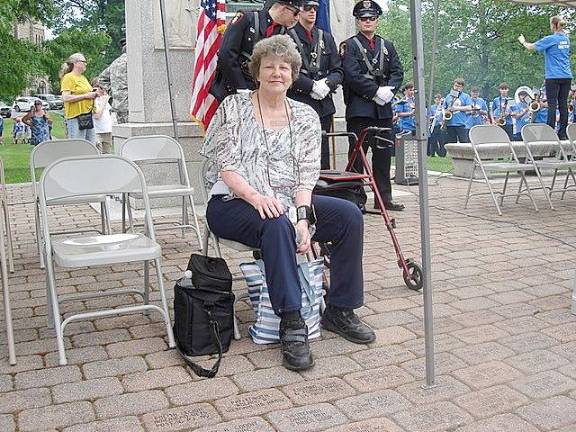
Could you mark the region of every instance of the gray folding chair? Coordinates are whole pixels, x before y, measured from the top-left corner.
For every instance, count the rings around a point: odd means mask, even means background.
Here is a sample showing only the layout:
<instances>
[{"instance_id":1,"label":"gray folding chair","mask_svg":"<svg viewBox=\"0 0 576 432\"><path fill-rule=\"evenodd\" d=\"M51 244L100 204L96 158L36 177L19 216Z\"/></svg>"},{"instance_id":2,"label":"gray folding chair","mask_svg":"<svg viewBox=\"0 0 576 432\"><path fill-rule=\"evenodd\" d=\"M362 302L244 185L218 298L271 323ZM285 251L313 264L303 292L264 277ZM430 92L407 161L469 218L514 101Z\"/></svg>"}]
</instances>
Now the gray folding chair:
<instances>
[{"instance_id":1,"label":"gray folding chair","mask_svg":"<svg viewBox=\"0 0 576 432\"><path fill-rule=\"evenodd\" d=\"M70 323L76 321L130 313L155 311L161 314L166 325L169 347L175 346L163 281L161 262L161 248L156 241L151 217L149 200L144 176L138 167L132 162L117 156L108 155L102 156L97 155L62 159L58 160L46 168L40 180L40 208L47 276L48 322L54 325L59 355L59 363L64 366L67 362L64 345L64 329ZM69 200L75 198L103 194L121 194L124 193L138 193L142 197L144 208L144 222L145 234L136 233L86 235L75 234L53 238L47 215L47 203L56 200ZM59 296L56 289L55 265L67 268L109 265L139 261L144 261L144 290L126 288ZM137 294L143 298L143 304L72 314L68 311L67 318L62 321L59 305L62 301L87 299L128 293ZM161 306L149 304L149 283L150 261L154 262L161 301Z\"/></svg>"},{"instance_id":2,"label":"gray folding chair","mask_svg":"<svg viewBox=\"0 0 576 432\"><path fill-rule=\"evenodd\" d=\"M538 180L552 208L552 205L544 187L541 177L533 162L527 163L521 163L505 131L497 125L476 125L470 131L470 139L475 155L472 172L470 176L464 208L466 208L470 198L476 195L490 194L496 207L498 214L502 215L501 208L505 196L516 196L517 200L522 195L527 194L537 212L538 208L533 196L525 175L526 171L536 171ZM481 171L489 192L470 193L475 173L477 169ZM506 192L510 173L518 173L520 177L520 185L517 193L507 194ZM489 173L505 174L502 191L494 191ZM500 199L498 201L495 195L499 195Z\"/></svg>"},{"instance_id":3,"label":"gray folding chair","mask_svg":"<svg viewBox=\"0 0 576 432\"><path fill-rule=\"evenodd\" d=\"M182 237L186 228L195 230L200 247L202 243L202 239L193 198L194 190L190 183L184 154L181 146L176 140L168 136L160 135L152 135L150 136L141 136L128 138L120 148L119 155L136 163L144 169L144 165L161 165L163 169L169 169L176 163L177 172L170 171L154 183L148 179L149 198L153 199L158 198L169 198L182 197L182 221L177 226L182 229ZM128 214L130 229L134 227L132 211L129 196L123 195L122 214L123 230L125 231L126 207ZM187 207L188 203L192 211L193 224L190 223ZM141 199L141 195L133 194L132 198ZM174 222L166 222L173 226ZM162 228L157 225L157 229Z\"/></svg>"},{"instance_id":4,"label":"gray folding chair","mask_svg":"<svg viewBox=\"0 0 576 432\"><path fill-rule=\"evenodd\" d=\"M62 139L58 140L45 141L34 147L31 152L29 162L34 203L35 226L35 230L40 260L41 268L44 268L39 213L39 194L37 178L37 170L45 168L55 161L62 158L89 155L101 155L96 146L90 142L83 139ZM46 204L50 206L72 204L83 204L99 202L101 207L101 233L109 232L110 228L110 218L106 195L96 195L80 197L73 197L66 199L51 200ZM83 230L69 230L68 232L83 232ZM110 175L107 173L101 173L101 178Z\"/></svg>"},{"instance_id":5,"label":"gray folding chair","mask_svg":"<svg viewBox=\"0 0 576 432\"><path fill-rule=\"evenodd\" d=\"M546 124L528 124L523 127L521 132L524 143L527 148L538 145L548 147L546 154L552 155L541 160L535 160L534 163L540 170L545 169L554 170L551 186L547 188L549 195L558 192L562 192L561 200L567 191L576 187L576 178L573 170L576 170L576 161L569 158L568 153L576 154L574 148L570 149L574 142L571 139L566 148L561 142L553 128ZM556 181L559 171L567 171L562 189L555 189ZM569 179L572 179L572 184L568 185ZM574 135L574 128L570 131Z\"/></svg>"},{"instance_id":6,"label":"gray folding chair","mask_svg":"<svg viewBox=\"0 0 576 432\"><path fill-rule=\"evenodd\" d=\"M4 167L0 158L0 174L2 189L0 199L2 199L2 206L3 210L0 214L0 270L2 273L2 296L4 300L4 318L6 322L6 340L8 344L8 360L11 365L16 365L16 350L14 346L14 331L12 325L12 310L10 307L10 289L8 286L8 267L11 267L10 271L14 272L14 265L12 259L12 235L10 232L10 217L8 211L8 205L6 199L6 185L4 182ZM6 259L6 250L4 242L4 230L6 230L6 237L8 244L8 259ZM7 264L8 260L9 266Z\"/></svg>"},{"instance_id":7,"label":"gray folding chair","mask_svg":"<svg viewBox=\"0 0 576 432\"><path fill-rule=\"evenodd\" d=\"M2 160L0 157L0 199L3 213L4 217L4 225L6 237L7 251L8 264L9 270L12 274L14 272L13 253L13 244L11 228L10 223L11 221L9 211L7 190L6 186L4 165Z\"/></svg>"}]
</instances>

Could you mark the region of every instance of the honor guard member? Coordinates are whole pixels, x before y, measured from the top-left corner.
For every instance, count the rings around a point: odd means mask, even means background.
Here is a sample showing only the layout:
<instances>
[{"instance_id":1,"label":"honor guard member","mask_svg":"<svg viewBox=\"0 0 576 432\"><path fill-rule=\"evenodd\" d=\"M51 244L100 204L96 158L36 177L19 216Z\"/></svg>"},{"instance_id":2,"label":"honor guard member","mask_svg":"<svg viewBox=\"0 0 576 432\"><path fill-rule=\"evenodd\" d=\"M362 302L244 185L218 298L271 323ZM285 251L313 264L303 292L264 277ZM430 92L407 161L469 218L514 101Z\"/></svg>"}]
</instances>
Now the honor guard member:
<instances>
[{"instance_id":1,"label":"honor guard member","mask_svg":"<svg viewBox=\"0 0 576 432\"><path fill-rule=\"evenodd\" d=\"M302 66L299 76L287 93L290 98L310 105L319 114L322 130L326 132L332 132L332 119L336 109L331 95L343 81L343 74L340 57L332 35L315 26L316 18L319 5L319 0L303 0L301 9L296 26L287 31L294 40L302 57ZM330 169L330 154L328 137L323 136L321 147L321 169Z\"/></svg>"},{"instance_id":2,"label":"honor guard member","mask_svg":"<svg viewBox=\"0 0 576 432\"><path fill-rule=\"evenodd\" d=\"M471 111L472 101L471 97L463 91L465 84L464 78L456 78L453 82L453 86L451 91L445 98L443 104L443 118L442 127L446 132L445 143L457 143L455 142L465 143L469 141L466 126L467 117L466 113ZM445 119L449 116L449 120Z\"/></svg>"},{"instance_id":3,"label":"honor guard member","mask_svg":"<svg viewBox=\"0 0 576 432\"><path fill-rule=\"evenodd\" d=\"M256 84L252 79L248 70L248 66L254 46L259 40L273 35L286 33L287 28L291 27L296 23L302 0L277 0L271 2L270 7L258 11L246 12L238 12L227 27L222 40L218 53L217 70L215 79L209 92L221 102L228 95L241 91L250 91L256 89Z\"/></svg>"},{"instance_id":4,"label":"honor guard member","mask_svg":"<svg viewBox=\"0 0 576 432\"><path fill-rule=\"evenodd\" d=\"M359 31L356 35L343 42L340 47L344 72L344 98L346 109L347 130L359 136L363 129L374 126L392 129L392 121L393 115L391 102L395 93L402 84L404 73L394 45L389 41L382 38L375 34L379 16L383 13L381 8L375 1L365 0L356 4L353 11ZM379 140L374 139L364 144L364 150L372 146L372 167L375 181L385 205L385 209L399 211L404 209L404 205L392 202L392 190L390 178L391 148L382 145ZM362 172L362 161L358 157L353 168L358 172ZM394 135L390 132L383 135L386 139L394 141ZM350 157L355 143L351 139L349 149Z\"/></svg>"},{"instance_id":5,"label":"honor guard member","mask_svg":"<svg viewBox=\"0 0 576 432\"><path fill-rule=\"evenodd\" d=\"M122 49L122 54L117 58L100 74L98 79L100 84L112 98L112 111L116 114L117 124L128 123L128 95L127 64L126 39L122 38L120 42Z\"/></svg>"},{"instance_id":6,"label":"honor guard member","mask_svg":"<svg viewBox=\"0 0 576 432\"><path fill-rule=\"evenodd\" d=\"M507 83L501 83L499 86L499 96L492 101L492 110L494 122L504 129L511 140L513 137L513 122L511 114L512 112L512 106L515 102L509 96L508 98L509 87Z\"/></svg>"}]
</instances>

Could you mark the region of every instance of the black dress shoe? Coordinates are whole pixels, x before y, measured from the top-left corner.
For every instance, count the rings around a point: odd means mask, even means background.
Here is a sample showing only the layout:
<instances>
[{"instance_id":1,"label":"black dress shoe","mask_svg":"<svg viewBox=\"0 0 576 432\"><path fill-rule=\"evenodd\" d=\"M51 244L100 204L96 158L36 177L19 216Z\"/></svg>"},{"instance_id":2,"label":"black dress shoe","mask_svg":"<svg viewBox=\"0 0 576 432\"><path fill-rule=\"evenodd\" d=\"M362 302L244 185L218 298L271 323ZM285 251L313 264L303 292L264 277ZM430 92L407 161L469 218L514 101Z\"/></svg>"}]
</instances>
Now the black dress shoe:
<instances>
[{"instance_id":1,"label":"black dress shoe","mask_svg":"<svg viewBox=\"0 0 576 432\"><path fill-rule=\"evenodd\" d=\"M322 316L321 323L322 327L339 335L352 342L360 344L367 344L375 341L376 337L374 331L360 320L352 309L337 308L328 305Z\"/></svg>"},{"instance_id":2,"label":"black dress shoe","mask_svg":"<svg viewBox=\"0 0 576 432\"><path fill-rule=\"evenodd\" d=\"M395 211L402 211L406 208L405 207L404 205L400 203L396 203L392 201L388 201L390 202L384 202L384 206L386 210Z\"/></svg>"},{"instance_id":3,"label":"black dress shoe","mask_svg":"<svg viewBox=\"0 0 576 432\"><path fill-rule=\"evenodd\" d=\"M308 341L308 329L304 321L300 318L299 320L289 320L282 319L280 323L280 335L281 349L283 356L283 366L290 370L297 371L308 369L314 365L314 361L310 349Z\"/></svg>"}]
</instances>

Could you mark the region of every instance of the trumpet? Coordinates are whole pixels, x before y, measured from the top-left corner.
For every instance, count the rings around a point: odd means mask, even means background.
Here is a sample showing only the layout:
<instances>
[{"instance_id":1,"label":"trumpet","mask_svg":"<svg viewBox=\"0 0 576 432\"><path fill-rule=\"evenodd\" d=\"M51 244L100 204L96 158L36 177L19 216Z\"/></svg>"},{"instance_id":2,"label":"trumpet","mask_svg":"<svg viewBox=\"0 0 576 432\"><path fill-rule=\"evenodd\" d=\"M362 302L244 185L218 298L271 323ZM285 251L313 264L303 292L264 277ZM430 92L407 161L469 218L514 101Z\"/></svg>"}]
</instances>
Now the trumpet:
<instances>
[{"instance_id":1,"label":"trumpet","mask_svg":"<svg viewBox=\"0 0 576 432\"><path fill-rule=\"evenodd\" d=\"M501 116L496 120L496 124L499 126L504 126L506 123L506 119L502 116Z\"/></svg>"}]
</instances>

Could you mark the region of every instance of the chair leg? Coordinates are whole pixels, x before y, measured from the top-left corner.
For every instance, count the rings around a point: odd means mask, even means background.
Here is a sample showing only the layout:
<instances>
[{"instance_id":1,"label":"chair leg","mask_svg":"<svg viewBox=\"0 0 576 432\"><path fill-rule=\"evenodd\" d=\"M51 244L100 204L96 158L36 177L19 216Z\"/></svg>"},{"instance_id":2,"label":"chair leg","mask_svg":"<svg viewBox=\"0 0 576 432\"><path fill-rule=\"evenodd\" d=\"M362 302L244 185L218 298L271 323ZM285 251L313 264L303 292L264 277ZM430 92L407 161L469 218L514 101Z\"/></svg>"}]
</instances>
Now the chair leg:
<instances>
[{"instance_id":1,"label":"chair leg","mask_svg":"<svg viewBox=\"0 0 576 432\"><path fill-rule=\"evenodd\" d=\"M35 222L36 238L41 269L45 269L43 241L40 224L39 204L37 200L34 204L35 210Z\"/></svg>"},{"instance_id":2,"label":"chair leg","mask_svg":"<svg viewBox=\"0 0 576 432\"><path fill-rule=\"evenodd\" d=\"M535 201L532 194L530 187L528 183L524 172L521 172L521 183L522 181L526 184L526 188L528 195L529 199L531 200L536 211L538 212L539 210Z\"/></svg>"},{"instance_id":3,"label":"chair leg","mask_svg":"<svg viewBox=\"0 0 576 432\"><path fill-rule=\"evenodd\" d=\"M554 210L549 191L548 190L545 186L543 180L539 171L538 167L535 166L535 171L540 185L543 191L551 209Z\"/></svg>"},{"instance_id":4,"label":"chair leg","mask_svg":"<svg viewBox=\"0 0 576 432\"><path fill-rule=\"evenodd\" d=\"M143 301L145 305L148 305L149 303L150 279L149 281L150 267L150 263L147 259L145 262L144 260L144 288ZM146 316L150 316L150 312L148 310L144 312L145 317Z\"/></svg>"},{"instance_id":5,"label":"chair leg","mask_svg":"<svg viewBox=\"0 0 576 432\"><path fill-rule=\"evenodd\" d=\"M467 206L467 205L469 201L471 189L472 184L476 168L476 164L474 161L473 165L473 169L469 179L467 192L464 207L466 210Z\"/></svg>"},{"instance_id":6,"label":"chair leg","mask_svg":"<svg viewBox=\"0 0 576 432\"><path fill-rule=\"evenodd\" d=\"M158 281L158 285L160 293L161 298L162 308L164 312L164 318L166 325L167 329L168 341L169 348L173 348L176 346L172 328L171 321L169 313L167 300L163 282L163 275L161 265L161 258L154 259Z\"/></svg>"},{"instance_id":7,"label":"chair leg","mask_svg":"<svg viewBox=\"0 0 576 432\"><path fill-rule=\"evenodd\" d=\"M484 177L484 179L489 189L491 196L496 207L499 215L502 216L502 213L494 192L494 191L489 180L486 172L483 166L481 164L480 167Z\"/></svg>"},{"instance_id":8,"label":"chair leg","mask_svg":"<svg viewBox=\"0 0 576 432\"><path fill-rule=\"evenodd\" d=\"M54 329L56 333L57 345L59 356L59 363L62 367L67 364L67 361L65 353L63 330L61 323L61 316L60 314L56 288L56 282L52 258L48 256L46 258L46 268L49 294L47 296L51 302L53 314L54 325Z\"/></svg>"},{"instance_id":9,"label":"chair leg","mask_svg":"<svg viewBox=\"0 0 576 432\"><path fill-rule=\"evenodd\" d=\"M126 195L126 203L128 218L130 232L134 232L134 224L132 211L130 201L130 197L128 193Z\"/></svg>"},{"instance_id":10,"label":"chair leg","mask_svg":"<svg viewBox=\"0 0 576 432\"><path fill-rule=\"evenodd\" d=\"M101 208L102 213L105 217L105 226L106 230L105 233L110 235L111 231L111 219L109 201L108 203L109 198L107 196L106 198L102 204L102 210Z\"/></svg>"},{"instance_id":11,"label":"chair leg","mask_svg":"<svg viewBox=\"0 0 576 432\"><path fill-rule=\"evenodd\" d=\"M4 228L0 222L0 262L2 277L2 285L4 309L4 315L6 323L7 340L10 365L15 365L16 363L15 345L10 300L8 280L8 269L6 259L6 254L4 240Z\"/></svg>"},{"instance_id":12,"label":"chair leg","mask_svg":"<svg viewBox=\"0 0 576 432\"><path fill-rule=\"evenodd\" d=\"M10 218L7 200L3 200L3 207L5 223L7 246L8 264L10 273L14 273L13 245L12 234L10 222Z\"/></svg>"},{"instance_id":13,"label":"chair leg","mask_svg":"<svg viewBox=\"0 0 576 432\"><path fill-rule=\"evenodd\" d=\"M126 233L126 193L122 193L122 233Z\"/></svg>"},{"instance_id":14,"label":"chair leg","mask_svg":"<svg viewBox=\"0 0 576 432\"><path fill-rule=\"evenodd\" d=\"M181 210L182 214L181 229L181 238L185 238L185 228L184 226L188 225L188 218L187 209L186 198L184 195L182 198L182 203Z\"/></svg>"},{"instance_id":15,"label":"chair leg","mask_svg":"<svg viewBox=\"0 0 576 432\"><path fill-rule=\"evenodd\" d=\"M507 187L509 178L509 172L506 172L506 174L502 192L500 198L500 206L502 206L506 192Z\"/></svg>"},{"instance_id":16,"label":"chair leg","mask_svg":"<svg viewBox=\"0 0 576 432\"><path fill-rule=\"evenodd\" d=\"M555 183L557 177L558 169L555 169L554 172L551 185L550 188L550 192L551 194L554 189Z\"/></svg>"},{"instance_id":17,"label":"chair leg","mask_svg":"<svg viewBox=\"0 0 576 432\"><path fill-rule=\"evenodd\" d=\"M194 203L193 198L190 194L188 197L190 204L190 205L192 212L192 217L193 215L195 229L199 245L202 245L202 238L201 231L199 225L197 214Z\"/></svg>"}]
</instances>

